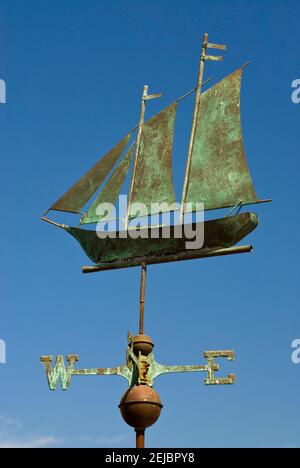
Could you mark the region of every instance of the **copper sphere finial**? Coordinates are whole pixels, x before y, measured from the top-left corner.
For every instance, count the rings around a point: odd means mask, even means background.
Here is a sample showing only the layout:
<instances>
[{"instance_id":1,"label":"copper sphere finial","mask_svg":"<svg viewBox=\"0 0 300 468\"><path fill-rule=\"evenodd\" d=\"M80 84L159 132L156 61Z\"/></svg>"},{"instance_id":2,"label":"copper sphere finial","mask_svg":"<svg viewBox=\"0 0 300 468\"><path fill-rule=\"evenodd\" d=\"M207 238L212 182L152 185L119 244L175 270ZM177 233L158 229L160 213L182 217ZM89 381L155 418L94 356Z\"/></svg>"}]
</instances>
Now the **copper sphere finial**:
<instances>
[{"instance_id":1,"label":"copper sphere finial","mask_svg":"<svg viewBox=\"0 0 300 468\"><path fill-rule=\"evenodd\" d=\"M122 398L119 406L122 416L126 423L137 430L144 430L154 424L159 418L163 406L157 392L152 388L146 385L136 385L125 392Z\"/></svg>"}]
</instances>

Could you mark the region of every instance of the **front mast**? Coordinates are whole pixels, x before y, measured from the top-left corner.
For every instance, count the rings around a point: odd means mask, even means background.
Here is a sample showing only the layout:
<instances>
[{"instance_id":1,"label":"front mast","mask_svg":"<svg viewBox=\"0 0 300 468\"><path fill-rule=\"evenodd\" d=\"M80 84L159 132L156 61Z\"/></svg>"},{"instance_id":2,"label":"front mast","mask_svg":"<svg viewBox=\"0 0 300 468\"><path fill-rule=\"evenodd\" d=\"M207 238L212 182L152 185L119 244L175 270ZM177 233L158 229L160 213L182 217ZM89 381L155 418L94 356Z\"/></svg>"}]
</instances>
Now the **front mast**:
<instances>
[{"instance_id":1,"label":"front mast","mask_svg":"<svg viewBox=\"0 0 300 468\"><path fill-rule=\"evenodd\" d=\"M135 154L133 171L130 188L128 200L127 210L124 229L125 228L126 232L128 229L129 220L133 194L135 179L136 175L138 158L140 147L142 132L144 121L146 105L146 101L148 93L148 87L146 84L143 89L141 104L140 117L138 127L138 132L136 144L136 149Z\"/></svg>"},{"instance_id":2,"label":"front mast","mask_svg":"<svg viewBox=\"0 0 300 468\"><path fill-rule=\"evenodd\" d=\"M136 149L135 154L133 171L129 193L127 211L124 228L127 232L129 223L131 206L132 204L133 194L135 181L137 169L138 157L139 157L140 147L142 136L143 127L145 118L146 102L148 100L158 98L162 96L162 93L158 94L148 95L148 89L149 89L148 85L144 85L141 103L140 118L138 126L138 132L136 144Z\"/></svg>"}]
</instances>

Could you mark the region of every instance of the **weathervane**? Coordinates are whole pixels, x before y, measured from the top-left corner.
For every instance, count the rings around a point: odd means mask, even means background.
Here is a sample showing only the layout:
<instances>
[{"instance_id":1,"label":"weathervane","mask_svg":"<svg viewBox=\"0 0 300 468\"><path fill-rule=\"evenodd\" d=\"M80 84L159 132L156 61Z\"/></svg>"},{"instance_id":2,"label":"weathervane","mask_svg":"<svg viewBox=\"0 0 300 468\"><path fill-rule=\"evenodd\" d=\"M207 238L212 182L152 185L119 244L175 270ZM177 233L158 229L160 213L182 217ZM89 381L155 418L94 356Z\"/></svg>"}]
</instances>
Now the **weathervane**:
<instances>
[{"instance_id":1,"label":"weathervane","mask_svg":"<svg viewBox=\"0 0 300 468\"><path fill-rule=\"evenodd\" d=\"M67 355L67 365L61 355L53 365L53 356L44 356L40 359L45 367L50 389L55 390L59 381L63 390L69 389L72 377L86 375L118 375L128 380L129 388L123 396L119 407L124 420L136 430L136 447L143 448L145 429L155 423L160 415L162 404L159 396L153 388L154 380L161 374L180 372L205 372L205 385L230 385L235 383L234 373L222 378L215 375L220 369L216 359L223 358L234 361L234 352L229 350L204 352L207 363L202 365L172 366L161 365L155 361L153 352L154 344L151 338L144 334L144 312L147 265L251 252L252 246L235 245L258 226L258 217L254 212L239 213L244 205L268 202L257 197L245 157L240 122L240 90L243 66L203 93L201 88L212 79L203 81L205 60L221 61L223 57L207 55L207 48L225 50L225 46L208 42L208 35L204 33L197 86L157 114L145 122L146 101L163 96L159 94L148 94L148 86L144 86L142 98L139 124L130 132L59 199L45 214L42 219L47 222L63 229L77 240L94 265L83 267L85 273L141 266L140 318L139 334L133 337L129 332L125 364L112 368L77 369L76 364L79 359L77 355ZM176 202L172 171L172 152L174 136L174 126L178 103L195 91L195 104L180 208L174 208ZM125 217L123 229L108 232L99 228L113 210L131 167L132 171ZM146 208L146 214L151 215L179 211L179 224L141 226L132 227L131 221L144 215L141 204ZM57 223L46 217L49 211L70 212L81 216L80 225L98 223L97 230L89 230ZM213 210L223 208L230 208L229 212L222 218L201 222L184 223L185 214L198 212L200 201L202 210ZM203 229L204 237L202 245L192 249L187 247L191 232ZM101 187L87 212L81 211ZM137 137L130 143L137 129Z\"/></svg>"}]
</instances>

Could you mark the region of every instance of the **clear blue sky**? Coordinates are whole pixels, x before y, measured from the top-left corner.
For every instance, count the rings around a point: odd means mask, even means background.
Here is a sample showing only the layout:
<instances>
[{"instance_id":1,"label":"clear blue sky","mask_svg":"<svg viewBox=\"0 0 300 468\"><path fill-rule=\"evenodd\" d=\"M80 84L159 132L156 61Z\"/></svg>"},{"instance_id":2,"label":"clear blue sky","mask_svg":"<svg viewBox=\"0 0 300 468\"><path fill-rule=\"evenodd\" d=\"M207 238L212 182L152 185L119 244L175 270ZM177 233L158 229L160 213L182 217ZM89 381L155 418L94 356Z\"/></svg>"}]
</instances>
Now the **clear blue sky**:
<instances>
[{"instance_id":1,"label":"clear blue sky","mask_svg":"<svg viewBox=\"0 0 300 468\"><path fill-rule=\"evenodd\" d=\"M149 268L146 308L146 331L155 339L157 361L177 364L202 363L203 350L230 348L236 350L237 360L234 364L220 363L225 372L236 372L239 381L235 387L204 388L202 374L163 376L155 384L165 405L160 421L146 433L149 447L280 446L300 446L299 423L300 366L291 363L291 342L300 336L299 294L299 175L300 163L299 126L300 106L291 102L291 82L300 76L299 37L300 6L297 0L206 1L190 0L29 0L0 0L0 77L7 82L7 105L0 105L1 197L1 338L6 340L8 364L0 366L0 445L84 447L133 445L133 432L121 419L117 405L127 385L123 379L112 377L74 379L70 392L49 393L39 358L41 354L79 353L81 367L116 366L124 361L127 329L136 332L138 320L139 269L83 276L80 267L89 262L74 240L61 231L40 222L39 217L61 193L137 122L143 84L149 84L151 92L165 92L165 100L148 105L149 115L195 86L202 33L208 31L211 41L228 44L224 63L208 63L205 75L219 79L248 60L253 63L245 73L242 92L242 114L245 145L252 174L259 196L273 199L273 203L252 208L260 215L260 226L246 241L254 245L254 254L158 266ZM176 188L180 194L192 107L192 99L182 107L178 125L187 128L177 135L174 149Z\"/></svg>"}]
</instances>

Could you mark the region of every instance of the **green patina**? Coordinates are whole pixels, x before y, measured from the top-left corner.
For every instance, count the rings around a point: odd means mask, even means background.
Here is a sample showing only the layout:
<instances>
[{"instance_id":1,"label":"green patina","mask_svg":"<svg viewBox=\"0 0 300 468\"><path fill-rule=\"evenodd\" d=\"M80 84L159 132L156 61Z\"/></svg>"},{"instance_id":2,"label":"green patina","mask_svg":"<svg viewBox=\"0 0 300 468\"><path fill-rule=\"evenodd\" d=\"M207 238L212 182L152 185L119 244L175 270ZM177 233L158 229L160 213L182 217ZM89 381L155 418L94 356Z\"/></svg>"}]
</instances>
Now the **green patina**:
<instances>
[{"instance_id":1,"label":"green patina","mask_svg":"<svg viewBox=\"0 0 300 468\"><path fill-rule=\"evenodd\" d=\"M55 204L51 206L51 210L75 212L79 212L82 208L90 199L101 185L109 174L125 149L131 137L131 133L130 133L124 138L110 151L99 161L66 192Z\"/></svg>"},{"instance_id":2,"label":"green patina","mask_svg":"<svg viewBox=\"0 0 300 468\"><path fill-rule=\"evenodd\" d=\"M176 232L181 230L181 226L170 226L170 234L168 238L164 238L163 233L166 228L145 228L141 228L140 238L133 238L127 235L127 238L122 238L123 232L110 233L110 237L103 238L99 238L96 231L86 230L73 227L64 227L79 243L89 258L95 263L109 263L117 261L148 256L159 255L167 255L186 251L186 244L189 240L184 233L180 238L176 238ZM257 227L258 221L256 214L252 213L243 213L238 215L205 222L203 227L204 231L204 238L203 251L220 248L227 248L236 244L248 234ZM194 233L197 225L193 225ZM143 231L145 235L143 238Z\"/></svg>"},{"instance_id":3,"label":"green patina","mask_svg":"<svg viewBox=\"0 0 300 468\"><path fill-rule=\"evenodd\" d=\"M261 202L256 195L244 154L240 118L240 91L242 70L239 69L202 94L199 111L195 108L195 132L191 136L192 146L185 182L187 193L183 200L190 204L185 211L198 210L197 203L204 203L205 210L237 206ZM172 152L177 101L157 114L145 123L140 124L136 155L131 187L132 199L130 199L127 217L132 218L172 210L176 200L174 188L172 168ZM126 223L126 230L99 234L95 231L59 225L69 232L79 243L88 256L95 264L103 266L114 263L116 267L128 267L146 257L147 263L157 261L162 257L179 256L173 260L178 261L188 249L187 244L190 240L185 234L177 235L177 229L182 230L182 225L156 228L152 227L140 228L140 233L132 237ZM131 132L122 140L53 205L50 209L78 212L91 198L113 169L129 141ZM234 246L257 226L257 216L253 213L245 213L203 223L204 235L204 244L202 248L194 247L200 255L218 249L225 249ZM96 213L100 203L110 203L114 205L130 168L133 152L132 145L86 214L81 220L81 224L96 223L102 218ZM142 203L147 212L139 212L135 203ZM158 205L153 210L153 203ZM164 233L167 228L169 234Z\"/></svg>"},{"instance_id":4,"label":"green patina","mask_svg":"<svg viewBox=\"0 0 300 468\"><path fill-rule=\"evenodd\" d=\"M105 186L89 209L86 215L81 220L80 224L96 223L104 217L104 216L109 215L110 211L105 214L101 216L97 215L97 210L99 206L103 203L108 203L114 205L117 199L122 186L128 173L133 153L133 146L132 144L119 166L116 169L110 178Z\"/></svg>"},{"instance_id":5,"label":"green patina","mask_svg":"<svg viewBox=\"0 0 300 468\"><path fill-rule=\"evenodd\" d=\"M111 368L76 369L75 364L80 358L76 355L71 355L67 356L68 365L65 364L63 356L59 355L53 366L53 356L42 356L41 361L45 368L47 378L50 390L55 391L60 380L62 390L67 390L70 388L72 376L93 376L116 375L125 378L128 382L129 388L138 385L147 385L152 387L155 379L161 375L173 373L200 372L206 372L208 377L204 380L206 385L231 385L235 383L235 377L233 373L224 378L216 377L216 372L220 371L220 366L216 363L215 359L224 358L234 362L235 356L234 352L230 350L216 351L206 351L203 356L208 362L204 365L163 365L156 362L153 352L147 355L140 354L136 356L133 350L132 343L129 341L126 353L126 363L120 366Z\"/></svg>"},{"instance_id":6,"label":"green patina","mask_svg":"<svg viewBox=\"0 0 300 468\"><path fill-rule=\"evenodd\" d=\"M197 118L197 125L194 139L187 197L186 202L193 204L193 210L196 203L204 203L205 210L233 206L240 202L243 204L254 203L258 201L247 165L244 152L240 119L240 92L242 69L236 71L202 94L200 108Z\"/></svg>"},{"instance_id":7,"label":"green patina","mask_svg":"<svg viewBox=\"0 0 300 468\"><path fill-rule=\"evenodd\" d=\"M133 194L132 203L143 203L147 208L148 214L152 214L151 203L166 203L170 205L176 202L172 171L172 151L174 136L174 127L177 107L177 103L174 103L147 121L143 126L142 136L139 154ZM130 213L130 217L136 217L137 214L133 208Z\"/></svg>"}]
</instances>

